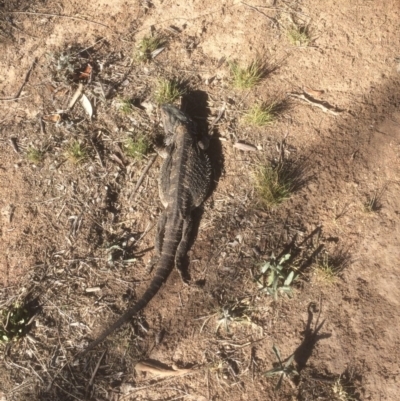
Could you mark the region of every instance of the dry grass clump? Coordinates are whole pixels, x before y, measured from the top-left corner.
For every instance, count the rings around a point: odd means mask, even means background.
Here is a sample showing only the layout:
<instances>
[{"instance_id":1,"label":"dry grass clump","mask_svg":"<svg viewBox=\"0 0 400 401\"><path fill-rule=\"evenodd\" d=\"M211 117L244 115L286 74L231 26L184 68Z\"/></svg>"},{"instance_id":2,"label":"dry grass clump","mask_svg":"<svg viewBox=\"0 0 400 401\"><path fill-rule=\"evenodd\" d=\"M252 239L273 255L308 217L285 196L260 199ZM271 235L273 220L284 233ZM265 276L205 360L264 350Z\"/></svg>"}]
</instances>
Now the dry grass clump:
<instances>
[{"instance_id":1,"label":"dry grass clump","mask_svg":"<svg viewBox=\"0 0 400 401\"><path fill-rule=\"evenodd\" d=\"M26 154L27 159L32 163L36 164L40 164L43 162L45 154L45 152L37 148L33 147L29 147Z\"/></svg>"},{"instance_id":2,"label":"dry grass clump","mask_svg":"<svg viewBox=\"0 0 400 401\"><path fill-rule=\"evenodd\" d=\"M275 121L276 117L277 107L276 103L266 104L262 103L260 104L256 104L246 112L244 118L247 123L257 126L262 126L271 125Z\"/></svg>"},{"instance_id":3,"label":"dry grass clump","mask_svg":"<svg viewBox=\"0 0 400 401\"><path fill-rule=\"evenodd\" d=\"M74 164L80 164L84 162L87 158L88 156L86 147L80 142L76 140L69 144L65 152L65 155L68 160Z\"/></svg>"},{"instance_id":4,"label":"dry grass clump","mask_svg":"<svg viewBox=\"0 0 400 401\"><path fill-rule=\"evenodd\" d=\"M144 36L138 45L138 49L136 57L139 61L144 62L148 61L152 59L152 53L161 47L165 44L165 39L160 36Z\"/></svg>"},{"instance_id":5,"label":"dry grass clump","mask_svg":"<svg viewBox=\"0 0 400 401\"><path fill-rule=\"evenodd\" d=\"M164 104L176 102L175 101L186 92L180 87L180 83L174 80L160 79L157 84L155 95L155 99L158 104Z\"/></svg>"},{"instance_id":6,"label":"dry grass clump","mask_svg":"<svg viewBox=\"0 0 400 401\"><path fill-rule=\"evenodd\" d=\"M234 87L241 89L250 89L254 87L259 84L264 77L266 73L266 68L265 64L262 60L256 59L248 65L244 67L239 66L238 63L234 62L229 63L230 68L232 77L232 83Z\"/></svg>"},{"instance_id":7,"label":"dry grass clump","mask_svg":"<svg viewBox=\"0 0 400 401\"><path fill-rule=\"evenodd\" d=\"M129 156L135 159L140 160L149 152L150 148L150 144L146 137L141 135L137 138L134 139L129 137L124 147L125 153Z\"/></svg>"},{"instance_id":8,"label":"dry grass clump","mask_svg":"<svg viewBox=\"0 0 400 401\"><path fill-rule=\"evenodd\" d=\"M310 34L308 25L290 25L292 26L287 29L286 33L289 40L293 45L299 46L306 47L310 44L311 40L311 36Z\"/></svg>"},{"instance_id":9,"label":"dry grass clump","mask_svg":"<svg viewBox=\"0 0 400 401\"><path fill-rule=\"evenodd\" d=\"M266 208L271 208L280 204L291 196L293 189L293 182L289 173L282 163L274 167L270 165L259 168L256 173L256 184L257 200L260 205Z\"/></svg>"}]
</instances>

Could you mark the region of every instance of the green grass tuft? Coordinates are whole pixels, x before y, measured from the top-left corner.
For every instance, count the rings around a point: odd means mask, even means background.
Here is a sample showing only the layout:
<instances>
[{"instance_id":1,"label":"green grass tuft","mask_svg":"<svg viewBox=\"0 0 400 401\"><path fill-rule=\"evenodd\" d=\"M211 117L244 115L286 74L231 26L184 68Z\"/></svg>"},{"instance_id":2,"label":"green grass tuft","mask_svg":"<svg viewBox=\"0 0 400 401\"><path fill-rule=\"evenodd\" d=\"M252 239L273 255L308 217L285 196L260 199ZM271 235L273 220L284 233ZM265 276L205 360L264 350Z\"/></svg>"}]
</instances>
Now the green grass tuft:
<instances>
[{"instance_id":1,"label":"green grass tuft","mask_svg":"<svg viewBox=\"0 0 400 401\"><path fill-rule=\"evenodd\" d=\"M135 159L140 160L149 152L150 148L150 144L148 140L143 136L139 136L139 137L135 139L131 138L128 139L127 142L124 147L125 153L129 156Z\"/></svg>"},{"instance_id":2,"label":"green grass tuft","mask_svg":"<svg viewBox=\"0 0 400 401\"><path fill-rule=\"evenodd\" d=\"M160 79L157 84L155 95L155 99L158 104L163 104L172 103L178 99L178 98L184 94L184 90L181 89L179 83L174 80Z\"/></svg>"},{"instance_id":3,"label":"green grass tuft","mask_svg":"<svg viewBox=\"0 0 400 401\"><path fill-rule=\"evenodd\" d=\"M241 67L235 62L229 63L232 77L232 83L234 87L241 89L250 89L254 87L260 83L264 76L266 72L265 63L257 59L245 67Z\"/></svg>"},{"instance_id":4,"label":"green grass tuft","mask_svg":"<svg viewBox=\"0 0 400 401\"><path fill-rule=\"evenodd\" d=\"M161 47L165 44L165 40L162 37L158 36L145 36L140 42L138 46L137 59L142 62L145 62L151 60L151 54L156 50Z\"/></svg>"},{"instance_id":5,"label":"green grass tuft","mask_svg":"<svg viewBox=\"0 0 400 401\"><path fill-rule=\"evenodd\" d=\"M84 162L87 158L87 151L85 146L78 141L73 141L67 148L65 154L68 160L75 164L79 164Z\"/></svg>"},{"instance_id":6,"label":"green grass tuft","mask_svg":"<svg viewBox=\"0 0 400 401\"><path fill-rule=\"evenodd\" d=\"M278 166L268 166L259 168L256 174L256 189L258 197L258 203L265 208L271 208L280 204L287 199L290 198L294 185L289 173L283 164L279 164Z\"/></svg>"},{"instance_id":7,"label":"green grass tuft","mask_svg":"<svg viewBox=\"0 0 400 401\"><path fill-rule=\"evenodd\" d=\"M339 273L343 270L343 266L340 262L339 264L330 256L326 252L322 257L318 258L314 264L314 271L316 275L316 279L319 281L329 285L336 283L338 279Z\"/></svg>"},{"instance_id":8,"label":"green grass tuft","mask_svg":"<svg viewBox=\"0 0 400 401\"><path fill-rule=\"evenodd\" d=\"M257 104L247 111L245 115L245 121L253 125L258 126L262 126L271 125L275 121L276 117L276 104L274 103L268 105L263 103L261 104Z\"/></svg>"},{"instance_id":9,"label":"green grass tuft","mask_svg":"<svg viewBox=\"0 0 400 401\"><path fill-rule=\"evenodd\" d=\"M36 164L40 164L43 162L45 154L46 153L41 150L33 147L29 147L27 151L27 152L26 156L29 162Z\"/></svg>"},{"instance_id":10,"label":"green grass tuft","mask_svg":"<svg viewBox=\"0 0 400 401\"><path fill-rule=\"evenodd\" d=\"M287 36L290 42L294 45L299 46L306 47L310 44L311 40L309 29L307 25L298 26L296 25L292 25L287 31Z\"/></svg>"}]
</instances>

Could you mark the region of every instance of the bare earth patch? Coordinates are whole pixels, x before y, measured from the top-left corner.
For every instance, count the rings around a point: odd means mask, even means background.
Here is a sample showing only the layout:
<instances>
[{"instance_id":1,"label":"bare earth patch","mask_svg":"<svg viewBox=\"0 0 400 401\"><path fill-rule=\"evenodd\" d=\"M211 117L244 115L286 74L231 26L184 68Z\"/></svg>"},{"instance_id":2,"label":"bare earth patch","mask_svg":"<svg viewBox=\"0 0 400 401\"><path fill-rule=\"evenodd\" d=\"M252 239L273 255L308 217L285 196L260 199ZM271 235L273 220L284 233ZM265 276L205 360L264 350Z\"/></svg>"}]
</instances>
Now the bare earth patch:
<instances>
[{"instance_id":1,"label":"bare earth patch","mask_svg":"<svg viewBox=\"0 0 400 401\"><path fill-rule=\"evenodd\" d=\"M0 3L0 359L0 400L218 400L397 400L400 333L399 222L400 124L400 39L398 33L400 6L396 0L381 2L371 0L235 2L105 1L86 2L14 1ZM203 132L211 132L210 151L215 186L198 218L197 234L188 256L189 286L184 286L175 271L149 306L139 315L83 358L73 358L141 296L151 278L145 267L153 255L154 237L161 206L156 185L161 161L153 155L162 133L158 110L160 84L176 84L176 104L186 110ZM282 202L262 203L257 186L257 171L266 166L285 170L289 183ZM250 85L233 85L232 63L242 68L261 61L261 77ZM249 120L248 112L260 104L277 105L272 121L265 125ZM283 267L277 285L291 287L274 297L267 262ZM143 58L143 38L162 38ZM282 365L272 348L278 348ZM281 376L281 388L274 391Z\"/></svg>"}]
</instances>

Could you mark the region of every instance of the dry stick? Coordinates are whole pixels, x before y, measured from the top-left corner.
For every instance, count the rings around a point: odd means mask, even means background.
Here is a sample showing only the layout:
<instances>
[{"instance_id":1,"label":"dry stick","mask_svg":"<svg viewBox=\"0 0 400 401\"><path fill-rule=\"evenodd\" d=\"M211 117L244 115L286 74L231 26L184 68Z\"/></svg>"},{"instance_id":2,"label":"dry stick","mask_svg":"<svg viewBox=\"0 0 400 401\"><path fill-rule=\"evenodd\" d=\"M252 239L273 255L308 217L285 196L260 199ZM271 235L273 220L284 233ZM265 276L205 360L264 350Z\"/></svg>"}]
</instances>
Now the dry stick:
<instances>
[{"instance_id":1,"label":"dry stick","mask_svg":"<svg viewBox=\"0 0 400 401\"><path fill-rule=\"evenodd\" d=\"M274 18L269 16L255 7L250 5L243 2L241 2L242 4L259 13L270 20L275 24L279 26L283 26L278 22L278 20Z\"/></svg>"},{"instance_id":2,"label":"dry stick","mask_svg":"<svg viewBox=\"0 0 400 401\"><path fill-rule=\"evenodd\" d=\"M156 154L152 156L149 161L142 173L134 189L129 197L129 200L133 197L142 183L146 174L149 170L152 165L156 159L157 158L157 154Z\"/></svg>"},{"instance_id":3,"label":"dry stick","mask_svg":"<svg viewBox=\"0 0 400 401\"><path fill-rule=\"evenodd\" d=\"M331 106L328 107L321 103L315 100L312 100L307 97L303 94L292 93L288 93L289 96L297 98L306 102L312 105L319 108L325 112L335 115L339 115L341 112L341 110L338 110Z\"/></svg>"},{"instance_id":4,"label":"dry stick","mask_svg":"<svg viewBox=\"0 0 400 401\"><path fill-rule=\"evenodd\" d=\"M30 74L34 66L37 61L37 58L35 58L25 76L25 78L17 93L14 98L8 98L0 99L0 101L9 101L18 100L20 97L22 91L30 76Z\"/></svg>"},{"instance_id":5,"label":"dry stick","mask_svg":"<svg viewBox=\"0 0 400 401\"><path fill-rule=\"evenodd\" d=\"M94 379L97 372L99 368L101 362L106 352L106 350L104 350L99 359L94 370L91 378L89 382L89 387L93 385Z\"/></svg>"},{"instance_id":6,"label":"dry stick","mask_svg":"<svg viewBox=\"0 0 400 401\"><path fill-rule=\"evenodd\" d=\"M81 17L71 16L61 14L43 13L30 12L20 11L9 11L4 13L13 14L25 14L29 15L46 16L53 17L66 18L75 20L79 20L99 25L106 27L109 29L111 29L108 25L92 20L86 19Z\"/></svg>"}]
</instances>

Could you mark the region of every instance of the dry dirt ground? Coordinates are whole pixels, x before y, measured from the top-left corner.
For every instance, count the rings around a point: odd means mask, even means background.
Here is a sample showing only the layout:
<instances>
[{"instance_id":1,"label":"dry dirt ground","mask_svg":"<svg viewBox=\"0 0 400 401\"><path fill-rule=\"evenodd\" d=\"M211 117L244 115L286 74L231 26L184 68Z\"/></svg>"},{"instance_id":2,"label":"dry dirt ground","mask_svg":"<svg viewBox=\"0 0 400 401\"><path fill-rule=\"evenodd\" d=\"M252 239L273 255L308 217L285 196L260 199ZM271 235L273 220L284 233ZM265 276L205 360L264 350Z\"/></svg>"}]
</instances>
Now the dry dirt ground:
<instances>
[{"instance_id":1,"label":"dry dirt ground","mask_svg":"<svg viewBox=\"0 0 400 401\"><path fill-rule=\"evenodd\" d=\"M231 1L107 0L16 1L0 1L0 305L2 312L2 334L13 309L22 313L22 333L0 344L0 400L303 400L397 400L400 387L399 171L400 163L400 5L398 0L367 0ZM177 79L186 90L180 102L204 132L223 108L222 117L213 128L210 148L215 184L199 218L199 228L189 255L190 286L185 286L175 271L147 309L83 358L73 361L73 357L142 294L150 279L145 266L153 254L155 227L161 208L156 187L160 162L157 158L135 194L134 188L153 153L141 159L129 157L124 150L128 139L144 135L151 143L162 132L154 99L158 79ZM276 161L282 153L295 169L299 184L290 198L274 209L262 209L256 201L254 174L258 167ZM253 276L271 255L290 254L292 266L300 273L293 285L293 299L280 295L277 300L259 290ZM232 87L229 60L244 64L259 57L267 61L267 74L258 86L243 91ZM257 102L281 101L285 106L272 125L256 129L242 119L245 111ZM90 120L79 102L56 124L41 119L66 107L87 64L93 67L91 81L82 78L85 94L94 109ZM275 345L285 360L294 353L293 365L300 374L283 381L280 391L273 392L279 376L267 377L264 373L278 365L271 346ZM146 64L134 56L143 36L163 35L165 50ZM183 375L158 376L134 370L137 363L148 360L189 370ZM311 39L307 46L289 42L287 31L292 24L307 25ZM334 108L334 114L287 94L306 91ZM66 153L77 140L86 151L86 159L76 164ZM318 266L327 256L338 272L332 280L324 278ZM242 151L233 145L238 141L257 147L256 151ZM125 113L120 108L121 99L130 99L133 107ZM32 153L32 148L43 152L43 161ZM372 201L373 210L368 213L364 204Z\"/></svg>"}]
</instances>

